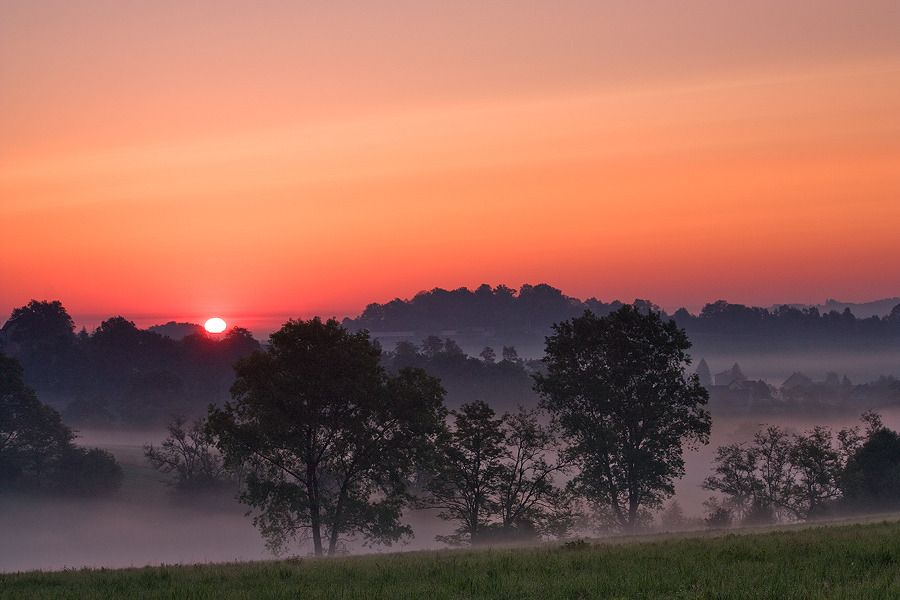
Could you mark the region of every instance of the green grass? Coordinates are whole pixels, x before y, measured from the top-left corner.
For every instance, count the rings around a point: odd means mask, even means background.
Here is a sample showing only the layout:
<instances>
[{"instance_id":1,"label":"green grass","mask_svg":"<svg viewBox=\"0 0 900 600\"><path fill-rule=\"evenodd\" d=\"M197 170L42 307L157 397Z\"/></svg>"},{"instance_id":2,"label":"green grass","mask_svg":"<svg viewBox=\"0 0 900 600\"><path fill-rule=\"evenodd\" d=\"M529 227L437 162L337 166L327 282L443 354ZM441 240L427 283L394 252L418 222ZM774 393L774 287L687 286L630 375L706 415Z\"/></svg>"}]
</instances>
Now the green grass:
<instances>
[{"instance_id":1,"label":"green grass","mask_svg":"<svg viewBox=\"0 0 900 600\"><path fill-rule=\"evenodd\" d=\"M900 522L878 523L800 528L762 533L644 538L620 542L463 551L437 551L363 556L334 559L310 559L233 564L157 567L136 569L39 572L0 575L0 598L73 598L84 599L131 598L200 599L273 598L310 599L489 599L694 598L900 598Z\"/></svg>"}]
</instances>

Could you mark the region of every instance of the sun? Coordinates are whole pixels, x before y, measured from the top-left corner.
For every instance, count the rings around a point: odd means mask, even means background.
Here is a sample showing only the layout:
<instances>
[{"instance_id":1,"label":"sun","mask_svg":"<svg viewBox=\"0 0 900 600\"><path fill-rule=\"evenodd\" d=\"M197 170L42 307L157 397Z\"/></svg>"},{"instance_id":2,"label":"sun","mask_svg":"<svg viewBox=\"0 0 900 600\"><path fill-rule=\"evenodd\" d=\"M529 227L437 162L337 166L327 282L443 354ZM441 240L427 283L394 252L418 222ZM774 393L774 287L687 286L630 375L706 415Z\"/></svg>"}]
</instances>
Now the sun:
<instances>
[{"instance_id":1,"label":"sun","mask_svg":"<svg viewBox=\"0 0 900 600\"><path fill-rule=\"evenodd\" d=\"M207 332L211 333L216 334L224 332L227 327L226 322L222 319L218 317L214 317L209 319L205 322L204 327Z\"/></svg>"}]
</instances>

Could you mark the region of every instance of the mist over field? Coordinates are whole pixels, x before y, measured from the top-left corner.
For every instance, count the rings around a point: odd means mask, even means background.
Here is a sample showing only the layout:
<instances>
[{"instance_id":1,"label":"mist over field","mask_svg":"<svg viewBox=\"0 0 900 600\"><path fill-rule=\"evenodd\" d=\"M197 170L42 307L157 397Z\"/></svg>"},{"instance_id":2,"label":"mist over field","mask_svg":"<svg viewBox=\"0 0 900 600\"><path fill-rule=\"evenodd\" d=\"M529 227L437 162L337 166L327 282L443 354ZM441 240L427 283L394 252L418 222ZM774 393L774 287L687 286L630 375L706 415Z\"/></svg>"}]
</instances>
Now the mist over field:
<instances>
[{"instance_id":1,"label":"mist over field","mask_svg":"<svg viewBox=\"0 0 900 600\"><path fill-rule=\"evenodd\" d=\"M101 499L10 493L0 494L0 568L4 571L73 568L88 566L120 567L167 563L187 563L261 559L269 556L260 535L244 515L245 509L228 496L199 497L181 501L174 497L163 476L149 466L143 457L142 446L147 443L158 443L164 435L161 431L132 432L80 431L79 443L108 449L122 465L125 475L121 489L112 497Z\"/></svg>"},{"instance_id":2,"label":"mist over field","mask_svg":"<svg viewBox=\"0 0 900 600\"><path fill-rule=\"evenodd\" d=\"M779 386L794 373L798 372L818 380L823 380L828 372L846 375L855 383L867 383L884 376L900 377L900 351L886 350L840 352L830 351L818 353L801 351L764 353L758 352L745 352L709 353L693 352L695 362L702 358L706 360L714 373L726 370L737 362L750 379L761 379L775 386Z\"/></svg>"},{"instance_id":3,"label":"mist over field","mask_svg":"<svg viewBox=\"0 0 900 600\"><path fill-rule=\"evenodd\" d=\"M125 469L125 482L116 496L101 500L0 493L0 572L90 567L117 567L273 559L259 533L244 514L247 510L228 494L179 499L159 474L148 466L142 455L142 445L163 439L163 431L105 431L81 430L78 443L105 448L114 453ZM709 445L686 453L686 475L677 482L675 499L688 517L699 518L703 515L702 502L711 495L700 486L709 473L716 447L728 443L748 441L761 425L779 425L790 431L802 432L820 424L836 429L859 424L857 415L826 418L812 414L806 416L776 417L764 415L714 418ZM434 511L420 510L408 512L403 518L414 527L415 536L403 544L373 549L351 544L349 551L354 554L373 552L422 550L447 547L433 538L449 531L448 524L436 518ZM887 427L900 429L900 408L881 412ZM310 552L309 545L294 547L286 554L303 556Z\"/></svg>"},{"instance_id":4,"label":"mist over field","mask_svg":"<svg viewBox=\"0 0 900 600\"><path fill-rule=\"evenodd\" d=\"M686 472L684 477L676 483L676 499L687 514L696 517L702 516L703 512L702 502L710 496L710 492L701 488L703 480L710 475L716 450L720 446L728 444L749 442L755 433L765 426L773 425L782 427L790 432L799 433L809 430L816 426L826 426L835 431L845 427L860 426L859 414L845 414L840 416L815 414L786 416L766 414L738 416L713 416L712 430L709 444L695 451L685 452ZM894 429L900 428L900 409L892 408L880 412L887 427Z\"/></svg>"},{"instance_id":5,"label":"mist over field","mask_svg":"<svg viewBox=\"0 0 900 600\"><path fill-rule=\"evenodd\" d=\"M106 449L113 453L124 469L125 476L122 488L111 498L89 499L7 492L0 494L0 572L96 567L112 568L166 564L182 564L260 560L274 557L246 514L247 508L234 499L234 493L199 494L180 498L167 483L169 479L151 468L143 456L143 445L162 441L165 431L80 430L78 444ZM442 547L433 536L447 533L448 526L434 517L433 511L411 511L404 517L415 529L417 536L400 545L382 548L366 548L357 544L350 547L352 553L412 550ZM285 554L304 556L311 550L307 547L293 547Z\"/></svg>"}]
</instances>

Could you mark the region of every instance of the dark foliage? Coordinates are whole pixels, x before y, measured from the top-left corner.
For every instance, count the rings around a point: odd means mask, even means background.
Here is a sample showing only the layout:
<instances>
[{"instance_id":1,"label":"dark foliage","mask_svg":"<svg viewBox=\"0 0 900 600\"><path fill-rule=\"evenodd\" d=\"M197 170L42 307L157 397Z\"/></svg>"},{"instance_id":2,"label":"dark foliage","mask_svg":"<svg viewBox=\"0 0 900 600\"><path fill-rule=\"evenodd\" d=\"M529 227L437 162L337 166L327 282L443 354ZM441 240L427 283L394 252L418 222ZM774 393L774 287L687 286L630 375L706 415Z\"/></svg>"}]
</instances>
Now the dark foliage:
<instances>
[{"instance_id":1,"label":"dark foliage","mask_svg":"<svg viewBox=\"0 0 900 600\"><path fill-rule=\"evenodd\" d=\"M543 338L551 333L552 324L571 319L588 310L599 316L607 315L623 306L621 301L604 302L592 297L584 301L564 295L561 291L546 284L524 285L517 291L502 285L493 288L486 283L474 290L463 288L448 290L438 288L418 294L410 300L395 299L385 304L370 304L358 318L345 320L345 325L352 329L367 329L378 339L384 334L412 339L447 332L474 354L487 344L499 347L503 344L513 344L525 351L526 356L541 356ZM884 317L872 316L857 318L849 309L820 311L817 307L801 308L787 305L771 308L751 307L720 300L705 306L697 316L681 308L671 316L689 334L697 354L732 351L772 352L778 350L846 350L897 349L900 344L900 306ZM632 304L643 312L660 310L651 301L637 300ZM825 307L838 307L834 302Z\"/></svg>"},{"instance_id":2,"label":"dark foliage","mask_svg":"<svg viewBox=\"0 0 900 600\"><path fill-rule=\"evenodd\" d=\"M122 482L122 470L110 454L98 449L85 449L74 446L74 433L63 424L59 414L48 406L41 403L34 392L24 384L22 367L15 360L0 353L0 489L46 490L85 495L97 495L115 491Z\"/></svg>"},{"instance_id":3,"label":"dark foliage","mask_svg":"<svg viewBox=\"0 0 900 600\"><path fill-rule=\"evenodd\" d=\"M68 393L76 383L77 373L81 365L73 321L59 301L43 302L33 300L25 306L14 309L9 318L0 330L0 350L18 360L26 370L28 383L41 392L51 395L60 395Z\"/></svg>"},{"instance_id":4,"label":"dark foliage","mask_svg":"<svg viewBox=\"0 0 900 600\"><path fill-rule=\"evenodd\" d=\"M789 433L778 426L768 426L756 433L751 442L725 445L717 449L713 474L704 481L704 488L721 494L723 501L714 505L727 509L744 524L760 524L811 519L829 515L853 505L881 505L888 497L898 501L900 486L893 488L892 477L900 475L891 471L890 460L900 464L899 448L891 447L892 436L897 436L880 425L880 419L875 413L865 413L862 418L869 426L864 436L857 427L841 429L836 435L827 427L817 426L803 433Z\"/></svg>"},{"instance_id":5,"label":"dark foliage","mask_svg":"<svg viewBox=\"0 0 900 600\"><path fill-rule=\"evenodd\" d=\"M497 495L503 470L504 438L501 428L506 418L500 417L484 402L465 403L458 411L452 411L453 429L441 439L438 468L434 478L429 482L430 505L440 510L439 517L458 523L457 531L451 536L438 538L453 544L464 543L477 543L483 531L489 527L491 517L499 510Z\"/></svg>"},{"instance_id":6,"label":"dark foliage","mask_svg":"<svg viewBox=\"0 0 900 600\"><path fill-rule=\"evenodd\" d=\"M546 357L547 373L536 375L536 389L542 394L542 405L557 418L568 443L567 454L581 469L572 481L573 489L596 506L602 518L611 526L632 530L648 517L647 510L657 508L674 492L673 481L684 474L683 447L707 442L710 429L710 417L706 407L708 395L695 376L687 376L689 342L686 335L674 322L665 320L657 313L627 305L603 318L590 313L554 326L554 334L547 339Z\"/></svg>"},{"instance_id":7,"label":"dark foliage","mask_svg":"<svg viewBox=\"0 0 900 600\"><path fill-rule=\"evenodd\" d=\"M845 503L850 510L896 510L900 505L900 434L883 426L880 422L871 422L867 438L849 459L842 480Z\"/></svg>"},{"instance_id":8,"label":"dark foliage","mask_svg":"<svg viewBox=\"0 0 900 600\"><path fill-rule=\"evenodd\" d=\"M450 339L443 339L436 336L428 336L420 346L408 341L398 342L393 352L384 354L384 364L391 372L397 372L404 368L418 368L439 379L447 393L447 403L449 407L456 407L480 399L488 399L495 410L511 410L521 405L534 407L538 400L530 374L541 365L518 360L514 348L506 348L503 360L497 361L492 349L488 348L481 352L485 356L480 359L468 356Z\"/></svg>"},{"instance_id":9,"label":"dark foliage","mask_svg":"<svg viewBox=\"0 0 900 600\"><path fill-rule=\"evenodd\" d=\"M557 458L557 441L553 430L540 424L536 411L521 409L516 413L499 416L483 401L466 404L451 413L453 426L439 440L436 469L427 486L428 494L425 505L439 510L440 518L457 523L454 534L437 538L453 545L536 540L542 537L559 537L566 533L572 522L567 496L554 485L554 475L565 470L566 464Z\"/></svg>"},{"instance_id":10,"label":"dark foliage","mask_svg":"<svg viewBox=\"0 0 900 600\"><path fill-rule=\"evenodd\" d=\"M443 424L443 390L437 380L417 369L404 369L392 376L381 365L380 351L364 333L350 333L333 320L289 321L271 337L269 349L251 354L236 364L237 379L232 389L233 400L220 409L210 407L209 428L229 465L242 465L247 473L241 498L255 513L254 521L275 551L293 540L311 539L315 555L340 553L344 539L360 536L367 543L390 544L412 533L399 519L409 500L408 482L427 460Z\"/></svg>"},{"instance_id":11,"label":"dark foliage","mask_svg":"<svg viewBox=\"0 0 900 600\"><path fill-rule=\"evenodd\" d=\"M190 423L178 416L167 426L168 436L159 446L148 445L144 446L144 455L152 467L165 474L174 476L171 482L177 491L183 493L201 492L234 487L239 474L232 469L227 468L221 455L208 432L204 421L197 419Z\"/></svg>"},{"instance_id":12,"label":"dark foliage","mask_svg":"<svg viewBox=\"0 0 900 600\"><path fill-rule=\"evenodd\" d=\"M97 426L117 424L130 425L163 425L175 414L202 415L208 404L224 402L234 378L232 366L238 359L258 349L259 344L246 329L236 328L217 339L208 336L196 325L189 334L176 340L153 331L140 329L123 317L113 317L102 322L93 333L74 334L74 324L61 303L32 301L26 306L15 309L0 332L0 346L22 363L26 382L56 406L64 406L65 421L78 425ZM174 323L183 334L192 329Z\"/></svg>"},{"instance_id":13,"label":"dark foliage","mask_svg":"<svg viewBox=\"0 0 900 600\"><path fill-rule=\"evenodd\" d=\"M122 469L110 452L97 448L87 448L70 447L62 455L57 469L58 473L54 486L57 490L74 495L87 496L97 496L109 494L119 489L124 475Z\"/></svg>"}]
</instances>

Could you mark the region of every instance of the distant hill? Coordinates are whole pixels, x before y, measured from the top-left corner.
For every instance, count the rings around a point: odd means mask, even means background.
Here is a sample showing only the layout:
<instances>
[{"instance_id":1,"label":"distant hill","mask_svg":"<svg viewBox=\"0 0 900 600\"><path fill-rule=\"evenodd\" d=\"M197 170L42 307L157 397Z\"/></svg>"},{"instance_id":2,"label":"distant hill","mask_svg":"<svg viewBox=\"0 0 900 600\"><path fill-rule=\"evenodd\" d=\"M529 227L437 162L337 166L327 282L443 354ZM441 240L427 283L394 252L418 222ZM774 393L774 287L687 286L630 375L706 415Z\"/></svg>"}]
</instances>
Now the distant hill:
<instances>
[{"instance_id":1,"label":"distant hill","mask_svg":"<svg viewBox=\"0 0 900 600\"><path fill-rule=\"evenodd\" d=\"M841 312L847 307L858 318L868 318L874 316L884 317L890 315L893 309L900 304L900 297L895 297L862 303L853 303L843 302L829 298L824 305L817 306L821 312L835 311Z\"/></svg>"},{"instance_id":2,"label":"distant hill","mask_svg":"<svg viewBox=\"0 0 900 600\"><path fill-rule=\"evenodd\" d=\"M395 299L385 304L371 303L356 319L344 319L344 325L351 329L366 329L389 348L399 341L418 341L429 335L454 338L469 354L476 354L487 345L515 345L523 355L535 357L543 354L544 336L551 334L551 324L578 316L588 309L602 316L622 306L622 302L605 303L595 298L583 300L564 295L560 290L546 284L523 285L518 291L501 284L495 287L484 284L475 289L461 288L453 290L438 288L420 293L411 299Z\"/></svg>"},{"instance_id":3,"label":"distant hill","mask_svg":"<svg viewBox=\"0 0 900 600\"><path fill-rule=\"evenodd\" d=\"M370 304L356 319L345 319L344 325L353 330L366 329L390 350L399 341L420 341L429 335L452 338L470 354L476 354L487 345L495 349L513 344L523 357L538 358L543 354L545 336L551 333L553 324L580 315L587 309L602 316L622 307L622 300L605 302L595 298L583 300L566 295L548 284L523 285L518 291L503 285L494 287L484 284L475 289L461 288L450 290L438 288L418 294L410 299L396 299L384 304ZM862 317L844 303L829 300L828 309L784 305L772 308L752 307L721 300L708 304L696 315L682 308L669 315L691 336L695 355L729 355L751 352L766 354L782 352L847 352L900 351L900 307L900 298L855 305L860 313L877 309L884 315ZM649 300L638 299L633 303L643 310L661 310Z\"/></svg>"},{"instance_id":4,"label":"distant hill","mask_svg":"<svg viewBox=\"0 0 900 600\"><path fill-rule=\"evenodd\" d=\"M885 317L891 314L892 310L900 304L900 297L893 297L860 303L846 302L833 299L829 299L823 304L814 305L804 304L788 304L791 308L804 309L815 308L823 313L834 311L840 313L847 309L856 317L863 319L875 316L881 317ZM773 310L783 305L775 305L769 308Z\"/></svg>"},{"instance_id":5,"label":"distant hill","mask_svg":"<svg viewBox=\"0 0 900 600\"><path fill-rule=\"evenodd\" d=\"M147 330L177 341L178 341L190 335L203 333L204 329L201 325L192 323L171 321L164 324L151 326Z\"/></svg>"}]
</instances>

